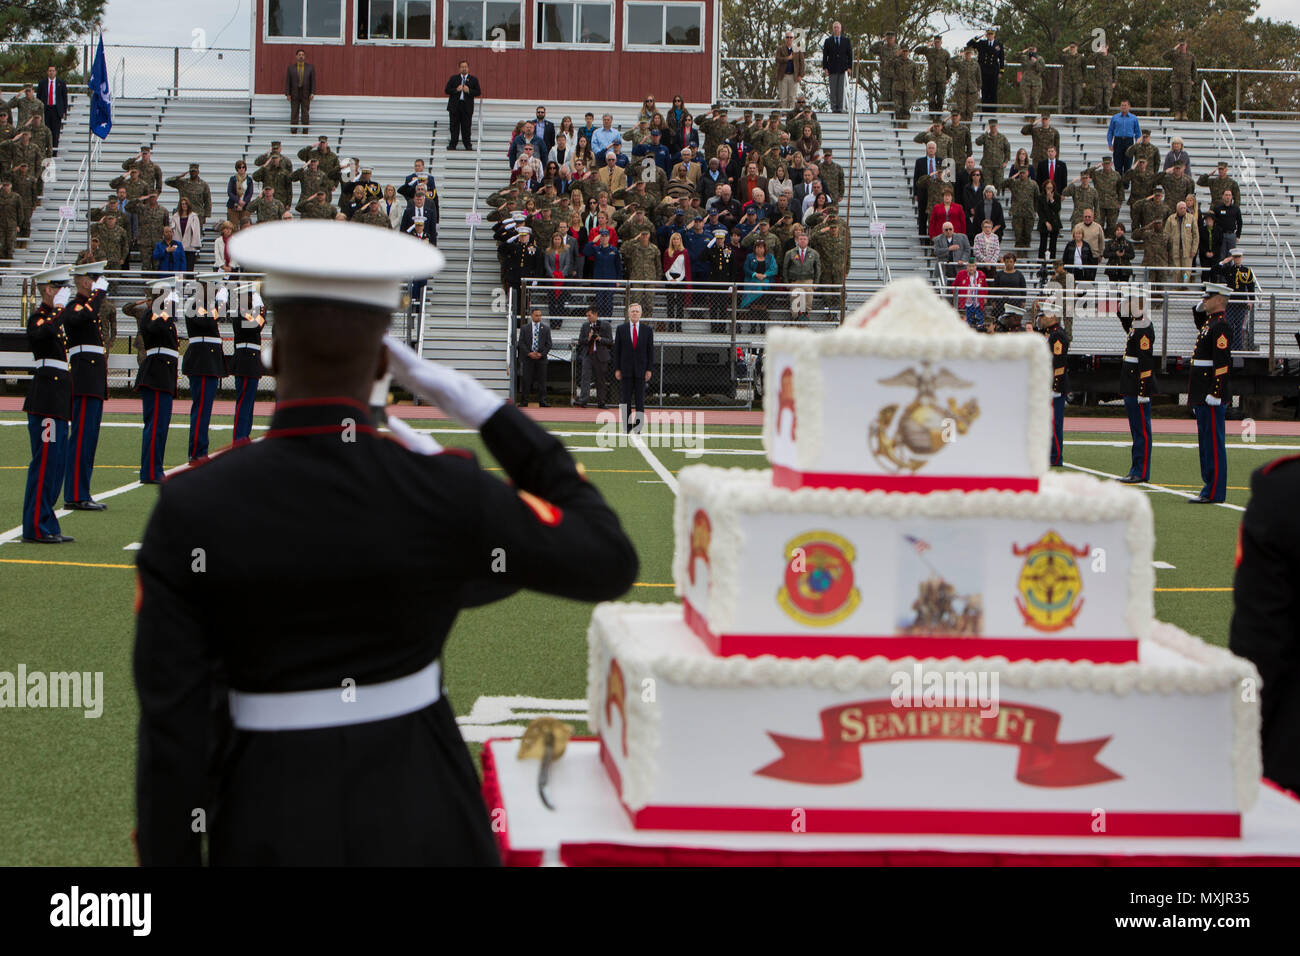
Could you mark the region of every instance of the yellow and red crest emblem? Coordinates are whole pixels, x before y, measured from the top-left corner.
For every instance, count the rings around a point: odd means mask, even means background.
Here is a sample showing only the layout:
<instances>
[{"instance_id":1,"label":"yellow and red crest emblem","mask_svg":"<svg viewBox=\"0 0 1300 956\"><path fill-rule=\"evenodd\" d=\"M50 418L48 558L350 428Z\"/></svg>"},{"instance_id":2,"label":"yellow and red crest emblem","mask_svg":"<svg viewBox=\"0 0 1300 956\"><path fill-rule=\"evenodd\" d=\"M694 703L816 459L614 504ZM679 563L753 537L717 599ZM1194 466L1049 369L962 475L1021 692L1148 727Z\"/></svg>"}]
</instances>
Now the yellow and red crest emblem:
<instances>
[{"instance_id":1,"label":"yellow and red crest emblem","mask_svg":"<svg viewBox=\"0 0 1300 956\"><path fill-rule=\"evenodd\" d=\"M1019 596L1015 602L1027 625L1040 631L1053 632L1072 626L1083 606L1081 593L1083 582L1076 559L1085 557L1091 552L1088 546L1077 548L1067 543L1054 531L1048 531L1037 541L1023 547L1012 544L1013 555L1025 557L1018 581Z\"/></svg>"},{"instance_id":2,"label":"yellow and red crest emblem","mask_svg":"<svg viewBox=\"0 0 1300 956\"><path fill-rule=\"evenodd\" d=\"M1225 334L1220 334L1216 341L1216 348L1221 349L1228 349L1228 340Z\"/></svg>"},{"instance_id":3,"label":"yellow and red crest emblem","mask_svg":"<svg viewBox=\"0 0 1300 956\"><path fill-rule=\"evenodd\" d=\"M856 556L854 546L844 538L827 531L813 531L791 540L785 548L786 565L783 586L778 590L777 600L784 611L798 622L811 626L829 626L845 619L857 608L862 597L856 587L852 563Z\"/></svg>"},{"instance_id":4,"label":"yellow and red crest emblem","mask_svg":"<svg viewBox=\"0 0 1300 956\"><path fill-rule=\"evenodd\" d=\"M711 538L711 525L707 514L703 509L699 509L695 512L690 539L690 547L687 570L690 583L694 585L696 581L696 558L700 559L707 565L709 561L709 549Z\"/></svg>"}]
</instances>

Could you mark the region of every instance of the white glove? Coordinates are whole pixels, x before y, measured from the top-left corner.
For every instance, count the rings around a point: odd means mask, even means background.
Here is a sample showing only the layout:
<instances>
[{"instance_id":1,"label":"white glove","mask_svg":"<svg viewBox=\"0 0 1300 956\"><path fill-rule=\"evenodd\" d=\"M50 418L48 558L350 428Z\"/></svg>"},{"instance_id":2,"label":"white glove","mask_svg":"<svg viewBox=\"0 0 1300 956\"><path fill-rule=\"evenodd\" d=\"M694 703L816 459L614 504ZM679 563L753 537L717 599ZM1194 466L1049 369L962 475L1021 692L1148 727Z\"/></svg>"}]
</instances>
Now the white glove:
<instances>
[{"instance_id":1,"label":"white glove","mask_svg":"<svg viewBox=\"0 0 1300 956\"><path fill-rule=\"evenodd\" d=\"M105 277L101 276L92 284L92 290L107 291L109 287L109 282Z\"/></svg>"},{"instance_id":2,"label":"white glove","mask_svg":"<svg viewBox=\"0 0 1300 956\"><path fill-rule=\"evenodd\" d=\"M54 307L62 309L72 297L72 288L66 286L59 289L54 296L53 301Z\"/></svg>"},{"instance_id":3,"label":"white glove","mask_svg":"<svg viewBox=\"0 0 1300 956\"><path fill-rule=\"evenodd\" d=\"M214 299L217 304L224 306L228 303L229 295L229 290L223 286L216 291Z\"/></svg>"},{"instance_id":4,"label":"white glove","mask_svg":"<svg viewBox=\"0 0 1300 956\"><path fill-rule=\"evenodd\" d=\"M417 432L402 420L390 414L386 414L386 424L395 439L405 448L418 454L435 455L442 451L442 446L431 436Z\"/></svg>"},{"instance_id":5,"label":"white glove","mask_svg":"<svg viewBox=\"0 0 1300 956\"><path fill-rule=\"evenodd\" d=\"M1221 399L1211 395L1207 395L1205 399L1207 405L1214 406L1218 406L1222 404L1222 400Z\"/></svg>"},{"instance_id":6,"label":"white glove","mask_svg":"<svg viewBox=\"0 0 1300 956\"><path fill-rule=\"evenodd\" d=\"M476 429L480 428L505 402L466 373L434 362L423 360L405 344L389 336L384 339L389 355L393 379L421 398L431 402L452 417Z\"/></svg>"},{"instance_id":7,"label":"white glove","mask_svg":"<svg viewBox=\"0 0 1300 956\"><path fill-rule=\"evenodd\" d=\"M262 298L257 291L253 291L251 295L251 303L253 310L260 311L264 306Z\"/></svg>"},{"instance_id":8,"label":"white glove","mask_svg":"<svg viewBox=\"0 0 1300 956\"><path fill-rule=\"evenodd\" d=\"M1138 403L1145 404L1151 402L1149 397L1138 396L1137 399Z\"/></svg>"},{"instance_id":9,"label":"white glove","mask_svg":"<svg viewBox=\"0 0 1300 956\"><path fill-rule=\"evenodd\" d=\"M165 300L167 303L173 306L179 306L180 300L177 293L173 290L168 293Z\"/></svg>"}]
</instances>

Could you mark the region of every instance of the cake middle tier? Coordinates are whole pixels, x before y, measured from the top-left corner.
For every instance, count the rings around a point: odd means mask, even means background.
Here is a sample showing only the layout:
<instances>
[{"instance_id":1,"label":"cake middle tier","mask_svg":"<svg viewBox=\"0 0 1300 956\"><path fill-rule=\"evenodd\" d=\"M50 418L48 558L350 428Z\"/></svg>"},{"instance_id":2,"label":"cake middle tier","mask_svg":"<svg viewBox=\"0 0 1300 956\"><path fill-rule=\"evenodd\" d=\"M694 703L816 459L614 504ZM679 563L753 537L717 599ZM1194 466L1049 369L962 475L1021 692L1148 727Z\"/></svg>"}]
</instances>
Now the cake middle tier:
<instances>
[{"instance_id":1,"label":"cake middle tier","mask_svg":"<svg viewBox=\"0 0 1300 956\"><path fill-rule=\"evenodd\" d=\"M1153 527L1150 506L1142 491L1080 475L1046 475L1036 492L999 491L907 493L773 487L770 471L691 466L681 471L675 518L674 580L687 623L714 652L722 655L944 657L1004 656L1011 659L1119 662L1137 660L1137 641L1146 637L1153 619Z\"/></svg>"}]
</instances>

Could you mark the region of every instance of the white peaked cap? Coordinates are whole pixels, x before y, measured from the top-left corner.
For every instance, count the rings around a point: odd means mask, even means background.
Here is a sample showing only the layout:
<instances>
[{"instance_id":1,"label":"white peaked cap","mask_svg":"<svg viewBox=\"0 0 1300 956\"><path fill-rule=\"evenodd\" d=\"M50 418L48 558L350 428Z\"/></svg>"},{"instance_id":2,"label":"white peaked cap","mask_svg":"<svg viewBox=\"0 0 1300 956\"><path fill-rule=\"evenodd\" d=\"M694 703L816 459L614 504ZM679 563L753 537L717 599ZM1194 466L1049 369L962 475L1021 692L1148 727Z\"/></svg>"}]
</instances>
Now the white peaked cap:
<instances>
[{"instance_id":1,"label":"white peaked cap","mask_svg":"<svg viewBox=\"0 0 1300 956\"><path fill-rule=\"evenodd\" d=\"M262 293L267 300L297 298L356 303L389 311L399 306L405 281L426 279L442 270L446 260L433 245L402 233L376 229L364 224L331 220L283 220L242 230L231 238L230 253L246 270L264 273Z\"/></svg>"}]
</instances>

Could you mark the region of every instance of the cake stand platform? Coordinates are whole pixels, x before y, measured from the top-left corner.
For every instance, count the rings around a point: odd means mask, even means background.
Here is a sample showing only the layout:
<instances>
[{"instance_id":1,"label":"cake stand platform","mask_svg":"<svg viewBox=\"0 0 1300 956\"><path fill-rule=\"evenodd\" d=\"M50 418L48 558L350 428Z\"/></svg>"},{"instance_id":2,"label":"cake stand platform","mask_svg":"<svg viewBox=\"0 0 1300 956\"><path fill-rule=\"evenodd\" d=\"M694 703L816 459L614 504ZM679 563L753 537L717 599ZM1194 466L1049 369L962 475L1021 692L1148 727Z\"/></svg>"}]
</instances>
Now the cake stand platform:
<instances>
[{"instance_id":1,"label":"cake stand platform","mask_svg":"<svg viewBox=\"0 0 1300 956\"><path fill-rule=\"evenodd\" d=\"M602 766L597 740L575 738L552 768L547 793L556 810L547 810L537 793L538 761L517 759L518 740L500 739L487 742L482 752L484 794L506 865L723 866L825 865L846 866L996 866L1219 866L1300 865L1300 799L1265 782L1255 807L1242 818L1242 839L1188 838L1046 837L705 832L634 830Z\"/></svg>"}]
</instances>

